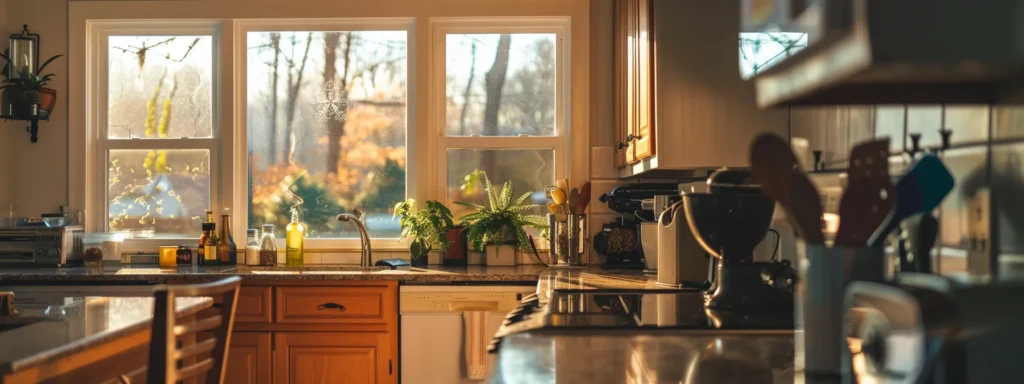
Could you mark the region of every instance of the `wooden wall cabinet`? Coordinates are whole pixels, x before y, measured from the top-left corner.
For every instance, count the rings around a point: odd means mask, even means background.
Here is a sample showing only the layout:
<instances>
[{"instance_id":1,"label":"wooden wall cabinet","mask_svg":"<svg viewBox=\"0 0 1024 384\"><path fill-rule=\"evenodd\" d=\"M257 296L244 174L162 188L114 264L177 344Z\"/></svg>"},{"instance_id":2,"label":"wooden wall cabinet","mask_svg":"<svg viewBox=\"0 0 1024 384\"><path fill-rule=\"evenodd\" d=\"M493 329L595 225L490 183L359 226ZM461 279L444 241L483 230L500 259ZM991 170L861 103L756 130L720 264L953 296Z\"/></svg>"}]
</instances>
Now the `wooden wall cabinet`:
<instances>
[{"instance_id":1,"label":"wooden wall cabinet","mask_svg":"<svg viewBox=\"0 0 1024 384\"><path fill-rule=\"evenodd\" d=\"M614 0L613 24L614 28L614 98L616 154L615 162L620 168L620 177L631 177L650 172L712 170L723 166L740 167L749 166L748 153L750 144L756 135L767 130L787 137L789 126L788 108L761 110L756 106L754 84L741 79L739 67L740 2L692 0Z\"/></svg>"},{"instance_id":2,"label":"wooden wall cabinet","mask_svg":"<svg viewBox=\"0 0 1024 384\"><path fill-rule=\"evenodd\" d=\"M614 92L616 112L616 164L622 166L655 156L652 83L653 73L652 65L653 42L651 34L651 0L616 0L614 44L615 70Z\"/></svg>"}]
</instances>

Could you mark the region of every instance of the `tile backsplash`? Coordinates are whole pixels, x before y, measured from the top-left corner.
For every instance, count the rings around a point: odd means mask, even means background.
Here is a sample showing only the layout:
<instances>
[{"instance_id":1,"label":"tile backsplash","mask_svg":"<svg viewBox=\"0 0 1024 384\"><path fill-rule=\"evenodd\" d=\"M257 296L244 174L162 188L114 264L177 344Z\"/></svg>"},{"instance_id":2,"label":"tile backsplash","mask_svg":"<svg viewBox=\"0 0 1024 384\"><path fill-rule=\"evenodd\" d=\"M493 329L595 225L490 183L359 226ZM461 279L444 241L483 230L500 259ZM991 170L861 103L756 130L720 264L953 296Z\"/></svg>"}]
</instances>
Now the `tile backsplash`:
<instances>
[{"instance_id":1,"label":"tile backsplash","mask_svg":"<svg viewBox=\"0 0 1024 384\"><path fill-rule=\"evenodd\" d=\"M880 105L803 108L794 108L790 137L809 144L809 151L822 150L827 171L813 174L812 179L835 179L844 168L851 148L859 142L872 137L891 137L890 173L895 178L902 174L910 159L904 150L911 147L910 134L921 134L920 145L921 149L936 150L943 144L940 129L951 130L950 148L940 155L957 183L936 212L940 222L940 232L933 255L933 265L943 275L959 275L968 273L968 256L975 262L983 262L991 271L991 278L1006 279L1024 275L1024 204L1024 168L1024 106L1008 105ZM972 243L971 230L981 230L985 237ZM980 215L981 206L988 210L989 216ZM977 253L983 244L988 255ZM980 227L977 218L988 218Z\"/></svg>"}]
</instances>

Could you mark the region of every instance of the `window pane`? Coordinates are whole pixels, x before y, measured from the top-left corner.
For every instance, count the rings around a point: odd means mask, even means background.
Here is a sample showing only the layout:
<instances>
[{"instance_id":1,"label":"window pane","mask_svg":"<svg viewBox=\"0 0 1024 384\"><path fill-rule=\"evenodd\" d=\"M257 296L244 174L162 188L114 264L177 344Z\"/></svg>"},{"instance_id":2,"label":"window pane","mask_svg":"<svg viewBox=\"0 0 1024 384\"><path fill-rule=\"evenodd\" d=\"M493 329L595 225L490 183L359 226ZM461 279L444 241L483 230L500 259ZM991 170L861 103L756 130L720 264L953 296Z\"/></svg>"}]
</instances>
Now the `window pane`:
<instances>
[{"instance_id":1,"label":"window pane","mask_svg":"<svg viewBox=\"0 0 1024 384\"><path fill-rule=\"evenodd\" d=\"M110 36L108 42L108 137L112 139L147 138L203 138L212 137L212 36Z\"/></svg>"},{"instance_id":2,"label":"window pane","mask_svg":"<svg viewBox=\"0 0 1024 384\"><path fill-rule=\"evenodd\" d=\"M554 150L547 149L486 150L466 149L450 149L448 153L448 179L447 186L448 204L456 218L472 211L465 206L450 204L455 201L465 201L484 205L488 204L487 196L483 186L483 172L495 187L500 189L507 180L512 180L516 198L527 192L533 192L531 197L524 204L539 206L535 209L525 213L532 214L543 214L547 212L544 186L554 184Z\"/></svg>"},{"instance_id":3,"label":"window pane","mask_svg":"<svg viewBox=\"0 0 1024 384\"><path fill-rule=\"evenodd\" d=\"M739 37L739 59L741 76L745 79L749 78L807 47L808 43L808 34L799 32L774 32L770 33L754 32L740 32Z\"/></svg>"},{"instance_id":4,"label":"window pane","mask_svg":"<svg viewBox=\"0 0 1024 384\"><path fill-rule=\"evenodd\" d=\"M154 231L158 237L198 237L205 210L210 208L210 155L208 150L113 150L109 152L108 177L108 231Z\"/></svg>"},{"instance_id":5,"label":"window pane","mask_svg":"<svg viewBox=\"0 0 1024 384\"><path fill-rule=\"evenodd\" d=\"M556 134L555 125L555 34L449 34L446 38L446 131L449 136L513 136L524 134L535 136L552 136Z\"/></svg>"},{"instance_id":6,"label":"window pane","mask_svg":"<svg viewBox=\"0 0 1024 384\"><path fill-rule=\"evenodd\" d=\"M298 206L311 238L359 238L354 225L336 222L336 215L359 208L368 213L367 226L372 237L397 238L400 229L389 210L406 196L406 81L406 31L360 31L353 32L248 32L247 79L247 114L249 141L250 187L249 228L256 228L265 223L274 223L280 233L290 219L290 207Z\"/></svg>"}]
</instances>

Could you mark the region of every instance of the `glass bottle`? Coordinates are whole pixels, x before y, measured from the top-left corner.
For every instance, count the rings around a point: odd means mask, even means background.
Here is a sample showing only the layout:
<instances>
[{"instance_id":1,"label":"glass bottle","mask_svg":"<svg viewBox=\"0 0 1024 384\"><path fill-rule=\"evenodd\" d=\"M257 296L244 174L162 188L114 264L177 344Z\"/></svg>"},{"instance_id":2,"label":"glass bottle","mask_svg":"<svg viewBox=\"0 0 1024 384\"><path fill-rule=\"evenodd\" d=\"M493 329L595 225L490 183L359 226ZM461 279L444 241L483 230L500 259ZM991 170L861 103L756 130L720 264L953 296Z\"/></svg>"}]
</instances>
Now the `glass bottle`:
<instances>
[{"instance_id":1,"label":"glass bottle","mask_svg":"<svg viewBox=\"0 0 1024 384\"><path fill-rule=\"evenodd\" d=\"M206 222L211 223L215 223L213 214L213 210L208 210L210 209L206 210Z\"/></svg>"},{"instance_id":2,"label":"glass bottle","mask_svg":"<svg viewBox=\"0 0 1024 384\"><path fill-rule=\"evenodd\" d=\"M220 244L220 239L216 232L215 223L211 222L209 224L210 231L204 248L204 265L209 266L219 265L218 248Z\"/></svg>"},{"instance_id":3,"label":"glass bottle","mask_svg":"<svg viewBox=\"0 0 1024 384\"><path fill-rule=\"evenodd\" d=\"M237 246L232 237L229 223L230 217L225 213L222 217L222 223L219 236L220 242L218 249L219 260L222 265L233 265L237 263Z\"/></svg>"},{"instance_id":4,"label":"glass bottle","mask_svg":"<svg viewBox=\"0 0 1024 384\"><path fill-rule=\"evenodd\" d=\"M210 222L204 222L202 225L202 233L198 245L196 259L199 265L206 265L206 246L209 241L212 232L214 228L214 223Z\"/></svg>"},{"instance_id":5,"label":"glass bottle","mask_svg":"<svg viewBox=\"0 0 1024 384\"><path fill-rule=\"evenodd\" d=\"M275 266L277 262L277 252L276 239L274 235L274 224L263 224L263 235L260 247L260 266Z\"/></svg>"},{"instance_id":6,"label":"glass bottle","mask_svg":"<svg viewBox=\"0 0 1024 384\"><path fill-rule=\"evenodd\" d=\"M180 245L177 250L176 255L177 259L177 263L180 265L187 266L192 264L192 254L190 249L185 245Z\"/></svg>"},{"instance_id":7,"label":"glass bottle","mask_svg":"<svg viewBox=\"0 0 1024 384\"><path fill-rule=\"evenodd\" d=\"M299 221L298 209L292 208L291 212L292 214L291 221L286 227L286 265L290 267L301 267L303 264L303 245L306 228L304 224Z\"/></svg>"},{"instance_id":8,"label":"glass bottle","mask_svg":"<svg viewBox=\"0 0 1024 384\"><path fill-rule=\"evenodd\" d=\"M259 256L260 252L260 247L259 234L257 229L248 229L247 232L245 247L245 259L244 261L246 265L260 265L260 260Z\"/></svg>"}]
</instances>

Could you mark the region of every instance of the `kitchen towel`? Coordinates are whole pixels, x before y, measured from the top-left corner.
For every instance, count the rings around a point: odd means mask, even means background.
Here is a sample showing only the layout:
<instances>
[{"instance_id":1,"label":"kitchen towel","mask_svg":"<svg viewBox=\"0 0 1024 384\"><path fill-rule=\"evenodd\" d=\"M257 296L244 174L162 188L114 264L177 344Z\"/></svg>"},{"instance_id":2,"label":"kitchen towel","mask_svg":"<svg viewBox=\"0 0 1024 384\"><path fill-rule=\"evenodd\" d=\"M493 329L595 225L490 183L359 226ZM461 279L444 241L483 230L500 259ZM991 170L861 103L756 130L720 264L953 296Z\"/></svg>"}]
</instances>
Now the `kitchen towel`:
<instances>
[{"instance_id":1,"label":"kitchen towel","mask_svg":"<svg viewBox=\"0 0 1024 384\"><path fill-rule=\"evenodd\" d=\"M486 348L490 337L487 333L487 325L488 311L463 311L464 322L463 333L464 349L463 353L466 373L468 379L475 380L482 380L486 378L487 370L487 352Z\"/></svg>"}]
</instances>

